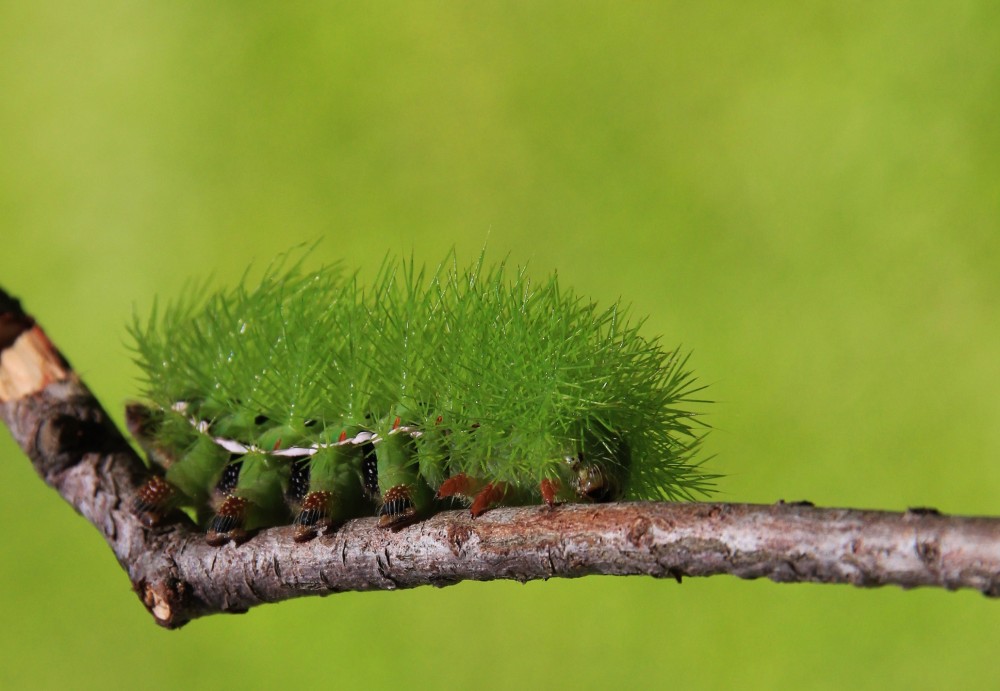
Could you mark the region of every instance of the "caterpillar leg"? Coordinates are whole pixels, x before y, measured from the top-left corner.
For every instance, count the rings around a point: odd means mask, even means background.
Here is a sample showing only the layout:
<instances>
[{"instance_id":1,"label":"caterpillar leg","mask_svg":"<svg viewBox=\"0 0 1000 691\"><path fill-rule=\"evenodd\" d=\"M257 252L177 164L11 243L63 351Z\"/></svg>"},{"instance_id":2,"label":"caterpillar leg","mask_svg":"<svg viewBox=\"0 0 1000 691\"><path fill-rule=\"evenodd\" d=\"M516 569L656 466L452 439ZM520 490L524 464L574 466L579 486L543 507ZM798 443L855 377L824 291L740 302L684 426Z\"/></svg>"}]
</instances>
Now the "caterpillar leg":
<instances>
[{"instance_id":1,"label":"caterpillar leg","mask_svg":"<svg viewBox=\"0 0 1000 691\"><path fill-rule=\"evenodd\" d=\"M155 527L163 523L168 515L174 510L178 492L177 488L159 476L154 476L141 487L133 499L131 507L132 512L145 527Z\"/></svg>"},{"instance_id":2,"label":"caterpillar leg","mask_svg":"<svg viewBox=\"0 0 1000 691\"><path fill-rule=\"evenodd\" d=\"M247 501L234 495L242 471L243 461L241 457L225 465L214 490L217 504L206 534L206 541L212 546L220 546L232 540L238 544L246 540L247 534L245 529Z\"/></svg>"},{"instance_id":3,"label":"caterpillar leg","mask_svg":"<svg viewBox=\"0 0 1000 691\"><path fill-rule=\"evenodd\" d=\"M400 529L418 520L420 516L417 508L414 504L413 495L410 484L400 484L389 488L382 496L382 505L379 511L379 520L378 524L380 528Z\"/></svg>"},{"instance_id":4,"label":"caterpillar leg","mask_svg":"<svg viewBox=\"0 0 1000 691\"><path fill-rule=\"evenodd\" d=\"M351 516L360 515L365 496L358 482L364 457L363 449L353 444L320 449L313 456L293 460L287 496L295 513L293 538L298 542L304 542L341 523Z\"/></svg>"},{"instance_id":5,"label":"caterpillar leg","mask_svg":"<svg viewBox=\"0 0 1000 691\"><path fill-rule=\"evenodd\" d=\"M154 475L138 491L132 501L131 506L132 512L146 528L161 525L175 509L180 496L178 488L159 475ZM155 442L156 435L163 423L163 414L142 403L130 402L126 405L125 416L127 428L152 463L165 469L172 465L175 459Z\"/></svg>"},{"instance_id":6,"label":"caterpillar leg","mask_svg":"<svg viewBox=\"0 0 1000 691\"><path fill-rule=\"evenodd\" d=\"M230 463L226 466L215 488L216 512L210 522L206 537L207 542L214 546L220 546L232 541L238 544L248 539L252 532L258 528L279 524L286 520L287 510L284 501L283 485L286 479L283 465L263 454L249 453Z\"/></svg>"},{"instance_id":7,"label":"caterpillar leg","mask_svg":"<svg viewBox=\"0 0 1000 691\"><path fill-rule=\"evenodd\" d=\"M304 542L316 536L318 532L328 527L332 498L332 492L312 490L310 486L312 475L312 457L295 458L291 464L290 477L287 496L295 514L293 524L295 528L293 537L296 542Z\"/></svg>"},{"instance_id":8,"label":"caterpillar leg","mask_svg":"<svg viewBox=\"0 0 1000 691\"><path fill-rule=\"evenodd\" d=\"M408 433L400 430L399 418L396 418L391 431L382 438L375 448L377 462L378 484L382 492L378 524L380 528L398 530L422 518L428 511L431 505L432 498L430 490L419 474L413 441Z\"/></svg>"},{"instance_id":9,"label":"caterpillar leg","mask_svg":"<svg viewBox=\"0 0 1000 691\"><path fill-rule=\"evenodd\" d=\"M332 492L326 491L311 491L304 498L294 520L294 528L293 539L297 542L307 542L334 525L332 517L333 512L334 496Z\"/></svg>"},{"instance_id":10,"label":"caterpillar leg","mask_svg":"<svg viewBox=\"0 0 1000 691\"><path fill-rule=\"evenodd\" d=\"M141 487L132 501L131 510L145 526L152 527L162 524L177 509L184 507L193 510L202 519L209 497L205 487L211 487L229 461L229 453L217 446L209 437L199 436L185 455L169 465L163 476L154 476Z\"/></svg>"},{"instance_id":11,"label":"caterpillar leg","mask_svg":"<svg viewBox=\"0 0 1000 691\"><path fill-rule=\"evenodd\" d=\"M221 546L231 541L241 545L249 536L245 526L249 501L242 497L230 496L224 499L210 523L206 536L206 541L213 546Z\"/></svg>"}]
</instances>

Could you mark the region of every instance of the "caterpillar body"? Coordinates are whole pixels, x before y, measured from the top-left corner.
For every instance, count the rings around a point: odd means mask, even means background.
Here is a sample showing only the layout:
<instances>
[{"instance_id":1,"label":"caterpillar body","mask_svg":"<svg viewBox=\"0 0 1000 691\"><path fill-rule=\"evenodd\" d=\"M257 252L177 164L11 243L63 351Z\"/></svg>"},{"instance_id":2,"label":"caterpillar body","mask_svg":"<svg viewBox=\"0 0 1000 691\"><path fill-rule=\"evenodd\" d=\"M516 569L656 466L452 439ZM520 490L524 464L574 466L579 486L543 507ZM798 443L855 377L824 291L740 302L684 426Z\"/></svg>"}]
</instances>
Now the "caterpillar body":
<instances>
[{"instance_id":1,"label":"caterpillar body","mask_svg":"<svg viewBox=\"0 0 1000 691\"><path fill-rule=\"evenodd\" d=\"M292 523L296 541L305 541L351 518L377 512L380 527L398 529L460 500L477 516L495 505L629 499L689 500L712 489L714 478L694 458L706 428L690 408L699 389L683 355L641 335L619 302L603 309L559 285L555 274L535 284L523 269L479 262L462 269L451 254L435 272L418 269L414 262L387 257L371 286L336 266L307 271L298 263L275 262L256 284L249 280L202 298L197 290L130 327L147 402L130 404L125 411L129 428L152 460L153 475L136 495L132 509L148 526L161 523L176 510L184 510L206 529L209 543L241 542L259 528Z\"/></svg>"}]
</instances>

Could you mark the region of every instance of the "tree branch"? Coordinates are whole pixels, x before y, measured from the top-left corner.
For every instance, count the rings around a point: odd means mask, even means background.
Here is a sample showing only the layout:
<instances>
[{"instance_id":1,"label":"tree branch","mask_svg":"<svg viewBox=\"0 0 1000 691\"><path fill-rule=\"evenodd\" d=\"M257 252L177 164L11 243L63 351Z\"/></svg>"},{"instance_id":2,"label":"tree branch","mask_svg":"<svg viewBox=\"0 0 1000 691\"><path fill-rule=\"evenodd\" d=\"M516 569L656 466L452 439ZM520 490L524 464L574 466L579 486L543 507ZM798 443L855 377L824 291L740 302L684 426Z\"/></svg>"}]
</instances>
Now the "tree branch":
<instances>
[{"instance_id":1,"label":"tree branch","mask_svg":"<svg viewBox=\"0 0 1000 691\"><path fill-rule=\"evenodd\" d=\"M130 500L149 474L146 467L60 353L14 299L0 289L0 415L40 476L103 534L140 598L159 624L173 629L206 614L244 611L260 603L334 592L449 585L464 580L517 579L639 574L676 578L722 574L787 582L849 583L863 588L884 585L974 588L993 598L1000 595L1000 518L944 516L933 510L914 509L904 513L817 508L807 504L635 503L494 509L473 521L466 511L444 512L397 532L378 530L375 519L359 519L303 545L293 542L291 527L265 530L241 546L209 547L197 527L182 522L159 529L146 529L129 511Z\"/></svg>"}]
</instances>

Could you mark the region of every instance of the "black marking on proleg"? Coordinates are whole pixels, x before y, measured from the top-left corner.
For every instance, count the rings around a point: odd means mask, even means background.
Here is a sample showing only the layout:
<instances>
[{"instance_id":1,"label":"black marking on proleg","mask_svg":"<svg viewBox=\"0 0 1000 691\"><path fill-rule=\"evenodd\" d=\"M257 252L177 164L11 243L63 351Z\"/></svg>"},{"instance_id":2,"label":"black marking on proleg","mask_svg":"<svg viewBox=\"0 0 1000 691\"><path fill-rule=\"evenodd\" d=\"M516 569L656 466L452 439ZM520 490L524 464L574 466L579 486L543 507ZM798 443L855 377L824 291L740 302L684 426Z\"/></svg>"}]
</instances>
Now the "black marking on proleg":
<instances>
[{"instance_id":1,"label":"black marking on proleg","mask_svg":"<svg viewBox=\"0 0 1000 691\"><path fill-rule=\"evenodd\" d=\"M309 492L311 473L311 457L301 457L293 459L291 463L289 483L287 493L289 499L296 502L301 502Z\"/></svg>"},{"instance_id":2,"label":"black marking on proleg","mask_svg":"<svg viewBox=\"0 0 1000 691\"><path fill-rule=\"evenodd\" d=\"M381 506L378 513L378 526L384 529L399 530L416 521L419 517L412 504L409 486L403 485L397 485L386 492Z\"/></svg>"},{"instance_id":3,"label":"black marking on proleg","mask_svg":"<svg viewBox=\"0 0 1000 691\"><path fill-rule=\"evenodd\" d=\"M409 510L412 514L413 503L410 499L410 489L404 485L399 485L386 492L382 506L378 512L379 517L385 516L391 519L401 516Z\"/></svg>"},{"instance_id":4,"label":"black marking on proleg","mask_svg":"<svg viewBox=\"0 0 1000 691\"><path fill-rule=\"evenodd\" d=\"M310 508L304 509L298 513L294 520L294 525L299 526L313 526L318 522L325 517L326 513L323 509L313 507L315 508Z\"/></svg>"},{"instance_id":5,"label":"black marking on proleg","mask_svg":"<svg viewBox=\"0 0 1000 691\"><path fill-rule=\"evenodd\" d=\"M227 534L237 528L241 527L242 521L241 517L231 514L216 514L213 518L210 524L209 530L216 533L223 534Z\"/></svg>"},{"instance_id":6,"label":"black marking on proleg","mask_svg":"<svg viewBox=\"0 0 1000 691\"><path fill-rule=\"evenodd\" d=\"M246 512L250 502L244 498L230 496L224 501L211 521L206 536L206 540L210 545L217 546L233 541L238 544L246 540L249 536L244 527Z\"/></svg>"},{"instance_id":7,"label":"black marking on proleg","mask_svg":"<svg viewBox=\"0 0 1000 691\"><path fill-rule=\"evenodd\" d=\"M149 501L139 496L138 496L133 499L131 508L134 515L139 515L148 514L161 512L165 505L161 502Z\"/></svg>"},{"instance_id":8,"label":"black marking on proleg","mask_svg":"<svg viewBox=\"0 0 1000 691\"><path fill-rule=\"evenodd\" d=\"M377 460L374 444L367 442L361 445L362 457L362 474L365 492L368 497L375 498L380 496L378 477Z\"/></svg>"},{"instance_id":9,"label":"black marking on proleg","mask_svg":"<svg viewBox=\"0 0 1000 691\"><path fill-rule=\"evenodd\" d=\"M147 501L138 496L133 499L131 506L131 510L134 515L141 515L156 512L160 510L161 506L160 504Z\"/></svg>"},{"instance_id":10,"label":"black marking on proleg","mask_svg":"<svg viewBox=\"0 0 1000 691\"><path fill-rule=\"evenodd\" d=\"M295 528L293 532L293 539L297 542L305 542L317 536L320 531L331 526L330 513L331 503L333 496L331 492L326 491L310 492L303 501L301 509L294 519L293 524Z\"/></svg>"},{"instance_id":11,"label":"black marking on proleg","mask_svg":"<svg viewBox=\"0 0 1000 691\"><path fill-rule=\"evenodd\" d=\"M234 455L232 460L226 465L215 488L218 493L225 495L231 494L238 484L240 472L242 468L243 462L240 457Z\"/></svg>"},{"instance_id":12,"label":"black marking on proleg","mask_svg":"<svg viewBox=\"0 0 1000 691\"><path fill-rule=\"evenodd\" d=\"M380 516L387 516L391 518L403 515L406 511L412 508L412 503L408 497L396 497L384 503L377 514Z\"/></svg>"}]
</instances>

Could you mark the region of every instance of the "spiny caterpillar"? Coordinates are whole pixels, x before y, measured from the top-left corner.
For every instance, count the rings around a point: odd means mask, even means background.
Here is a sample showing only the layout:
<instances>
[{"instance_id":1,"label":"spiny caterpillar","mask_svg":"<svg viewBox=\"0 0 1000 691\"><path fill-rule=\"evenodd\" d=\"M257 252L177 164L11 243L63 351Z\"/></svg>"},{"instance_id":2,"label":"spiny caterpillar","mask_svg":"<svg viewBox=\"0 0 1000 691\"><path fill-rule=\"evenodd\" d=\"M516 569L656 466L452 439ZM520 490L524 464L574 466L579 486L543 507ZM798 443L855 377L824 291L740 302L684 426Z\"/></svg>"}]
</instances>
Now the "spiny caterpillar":
<instances>
[{"instance_id":1,"label":"spiny caterpillar","mask_svg":"<svg viewBox=\"0 0 1000 691\"><path fill-rule=\"evenodd\" d=\"M388 256L370 286L332 266L310 272L276 261L255 286L245 277L239 286L200 298L197 289L144 321L136 318L130 329L148 403L127 406L128 425L153 462L155 475L137 494L132 508L146 525L160 524L174 510L184 510L205 528L211 545L243 541L257 528L293 523L295 540L305 541L347 520L376 510L380 527L398 529L461 499L476 517L495 505L629 499L687 500L710 491L714 477L692 460L704 427L684 405L699 402L685 356L641 335L620 303L603 309L559 285L555 275L536 283L521 269L486 265L482 256L470 269L461 269L452 255L433 273Z\"/></svg>"}]
</instances>

